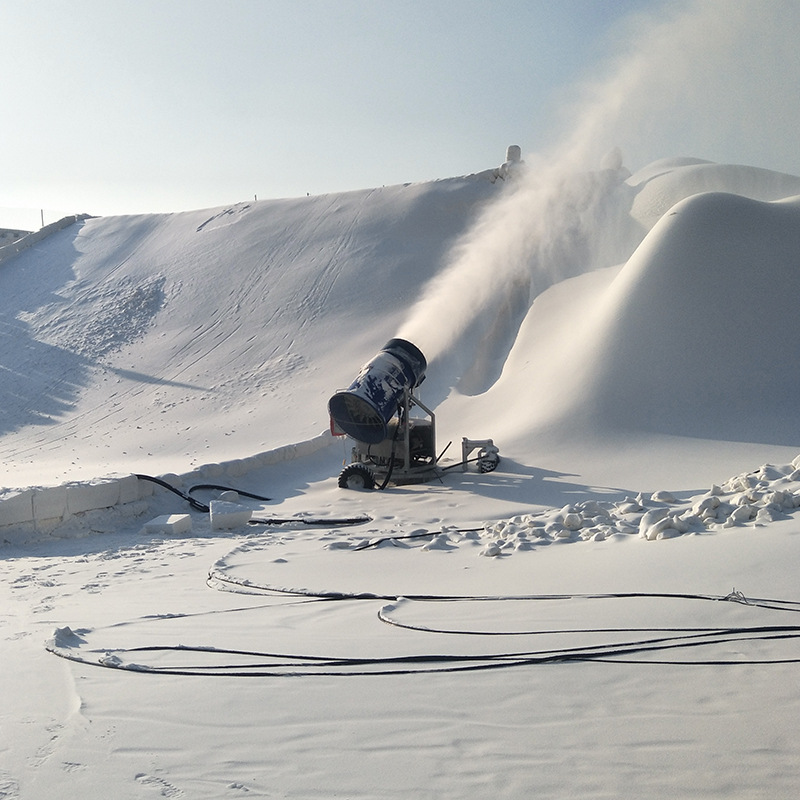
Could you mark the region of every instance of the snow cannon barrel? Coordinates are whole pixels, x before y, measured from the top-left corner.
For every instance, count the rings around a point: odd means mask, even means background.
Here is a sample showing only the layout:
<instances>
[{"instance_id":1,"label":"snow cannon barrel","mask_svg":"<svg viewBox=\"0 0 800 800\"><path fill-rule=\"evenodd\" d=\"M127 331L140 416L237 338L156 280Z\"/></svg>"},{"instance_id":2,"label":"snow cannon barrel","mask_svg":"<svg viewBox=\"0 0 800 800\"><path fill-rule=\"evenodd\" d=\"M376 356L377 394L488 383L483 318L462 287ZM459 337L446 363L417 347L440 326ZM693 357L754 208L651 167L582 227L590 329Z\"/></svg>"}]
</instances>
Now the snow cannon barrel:
<instances>
[{"instance_id":1,"label":"snow cannon barrel","mask_svg":"<svg viewBox=\"0 0 800 800\"><path fill-rule=\"evenodd\" d=\"M339 429L358 441L370 444L376 444L388 438L388 423L397 411L406 390L411 391L423 381L427 365L425 357L417 347L404 339L393 338L361 369L353 382L347 389L336 392L329 401L328 406L330 417Z\"/></svg>"}]
</instances>

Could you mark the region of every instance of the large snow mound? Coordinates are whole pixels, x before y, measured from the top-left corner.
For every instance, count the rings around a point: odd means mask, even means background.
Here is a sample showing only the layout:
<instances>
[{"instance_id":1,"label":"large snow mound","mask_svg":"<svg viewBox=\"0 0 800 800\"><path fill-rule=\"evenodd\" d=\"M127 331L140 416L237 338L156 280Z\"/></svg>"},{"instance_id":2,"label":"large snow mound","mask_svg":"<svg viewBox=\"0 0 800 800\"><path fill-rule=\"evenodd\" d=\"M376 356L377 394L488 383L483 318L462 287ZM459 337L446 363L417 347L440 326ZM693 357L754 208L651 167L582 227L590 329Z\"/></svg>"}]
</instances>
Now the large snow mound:
<instances>
[{"instance_id":1,"label":"large snow mound","mask_svg":"<svg viewBox=\"0 0 800 800\"><path fill-rule=\"evenodd\" d=\"M312 438L327 428L327 398L352 380L358 368L398 331L412 330L431 361L422 393L445 437L493 437L519 464L544 464L570 441L574 457L593 436L646 435L702 439L718 452L742 442L769 448L756 460L790 461L800 441L790 402L798 386L791 365L791 343L796 337L797 264L800 178L742 166L676 159L654 163L627 178L622 170L562 176L546 185L538 174L494 184L484 175L293 200L265 201L179 214L88 219L52 235L0 269L0 361L8 378L0 389L0 450L8 486L44 485L120 472L179 472ZM719 466L724 475L751 466L752 452L735 447L734 461ZM458 269L470 254L469 273Z\"/></svg>"},{"instance_id":2,"label":"large snow mound","mask_svg":"<svg viewBox=\"0 0 800 800\"><path fill-rule=\"evenodd\" d=\"M800 334L800 322L796 310L800 287L800 200L765 203L730 194L706 193L679 202L661 220L608 287L600 310L597 334L584 356L586 404L597 421L617 427L630 427L700 438L799 445L800 424L795 409L800 380L790 355Z\"/></svg>"},{"instance_id":3,"label":"large snow mound","mask_svg":"<svg viewBox=\"0 0 800 800\"><path fill-rule=\"evenodd\" d=\"M634 173L626 182L637 189L631 212L632 216L649 229L676 203L690 195L708 192L726 192L757 200L770 201L800 194L800 178L764 169L741 165L724 165L693 159L661 159Z\"/></svg>"}]
</instances>

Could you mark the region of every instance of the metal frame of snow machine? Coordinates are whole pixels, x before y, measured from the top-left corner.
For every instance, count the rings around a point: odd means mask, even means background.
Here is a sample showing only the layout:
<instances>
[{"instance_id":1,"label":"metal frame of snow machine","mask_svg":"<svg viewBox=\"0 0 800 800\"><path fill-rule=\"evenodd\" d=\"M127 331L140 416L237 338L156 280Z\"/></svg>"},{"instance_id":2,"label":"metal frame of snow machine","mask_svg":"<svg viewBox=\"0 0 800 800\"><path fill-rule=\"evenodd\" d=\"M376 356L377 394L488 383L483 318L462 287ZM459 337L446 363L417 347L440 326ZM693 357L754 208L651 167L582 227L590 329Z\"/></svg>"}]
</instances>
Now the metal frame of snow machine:
<instances>
[{"instance_id":1,"label":"metal frame of snow machine","mask_svg":"<svg viewBox=\"0 0 800 800\"><path fill-rule=\"evenodd\" d=\"M339 476L338 485L342 488L373 488L380 483L382 488L391 482L400 485L426 482L440 477L444 473L437 465L438 460L435 450L435 414L406 388L396 416L387 423L388 437L377 443L368 443L355 440L351 452L351 463L343 469ZM427 417L411 417L411 409L416 406L425 413Z\"/></svg>"}]
</instances>

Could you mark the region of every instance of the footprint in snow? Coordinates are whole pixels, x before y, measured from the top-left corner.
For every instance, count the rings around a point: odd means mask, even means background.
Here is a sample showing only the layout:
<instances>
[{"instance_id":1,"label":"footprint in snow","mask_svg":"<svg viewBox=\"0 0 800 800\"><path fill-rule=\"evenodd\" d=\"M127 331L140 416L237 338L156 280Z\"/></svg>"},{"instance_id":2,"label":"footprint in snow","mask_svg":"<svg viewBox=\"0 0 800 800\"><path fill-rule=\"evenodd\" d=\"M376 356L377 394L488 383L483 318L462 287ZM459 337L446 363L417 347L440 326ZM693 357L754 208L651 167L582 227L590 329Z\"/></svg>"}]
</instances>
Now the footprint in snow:
<instances>
[{"instance_id":1,"label":"footprint in snow","mask_svg":"<svg viewBox=\"0 0 800 800\"><path fill-rule=\"evenodd\" d=\"M20 797L19 790L19 784L10 774L3 770L0 770L0 800L15 800Z\"/></svg>"},{"instance_id":2,"label":"footprint in snow","mask_svg":"<svg viewBox=\"0 0 800 800\"><path fill-rule=\"evenodd\" d=\"M183 796L183 791L163 779L143 773L140 773L135 776L135 780L140 784L158 791L162 797L174 798Z\"/></svg>"}]
</instances>

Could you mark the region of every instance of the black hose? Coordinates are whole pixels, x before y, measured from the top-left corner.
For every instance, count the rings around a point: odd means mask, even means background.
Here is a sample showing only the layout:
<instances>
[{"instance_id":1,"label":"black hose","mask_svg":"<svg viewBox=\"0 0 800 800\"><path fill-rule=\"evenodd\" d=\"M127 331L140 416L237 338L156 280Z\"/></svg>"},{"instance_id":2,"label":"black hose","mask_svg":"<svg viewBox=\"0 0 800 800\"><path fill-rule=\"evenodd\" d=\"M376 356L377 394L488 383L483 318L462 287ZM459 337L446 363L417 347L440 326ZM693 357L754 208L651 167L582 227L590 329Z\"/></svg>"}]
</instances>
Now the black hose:
<instances>
[{"instance_id":1,"label":"black hose","mask_svg":"<svg viewBox=\"0 0 800 800\"><path fill-rule=\"evenodd\" d=\"M193 486L184 492L172 485L162 479L147 475L139 474L135 474L136 478L154 483L174 493L188 502L193 509L207 514L210 510L209 505L203 503L191 496L192 492L200 490L210 490L233 491L245 497L262 501L269 501L269 498L229 487L213 484L200 484Z\"/></svg>"},{"instance_id":2,"label":"black hose","mask_svg":"<svg viewBox=\"0 0 800 800\"><path fill-rule=\"evenodd\" d=\"M365 514L359 516L340 518L327 518L321 517L311 518L305 517L283 518L251 518L248 524L253 526L262 525L276 525L299 524L314 527L339 527L357 525L371 521L373 519Z\"/></svg>"},{"instance_id":3,"label":"black hose","mask_svg":"<svg viewBox=\"0 0 800 800\"><path fill-rule=\"evenodd\" d=\"M664 657L656 660L652 655L709 646L756 641L800 639L800 625L759 625L712 628L637 628L531 631L526 634L547 633L629 632L667 634L624 641L541 649L487 653L457 654L437 652L376 657L350 656L330 656L185 645L150 645L128 648L102 648L78 652L54 639L44 647L54 655L83 664L143 673L180 676L270 677L313 676L367 676L476 671L571 662L694 666L707 665L729 666L795 664L800 662L799 657L733 658L699 658L692 660ZM676 598L737 602L751 606L799 612L800 602L746 597L735 591L725 597L686 593L631 592L603 594L533 595L523 599L538 600L581 598L593 599L627 597ZM152 665L122 662L116 655L166 652L223 657L217 663L205 664ZM352 596L341 594L329 597L319 593L317 600L381 599L374 595ZM255 659L252 664L224 663L224 656ZM492 598L435 598L449 600L518 599L503 596ZM447 632L402 625L398 626L434 633ZM477 631L458 631L463 634L487 635ZM379 620L397 625L380 613Z\"/></svg>"},{"instance_id":4,"label":"black hose","mask_svg":"<svg viewBox=\"0 0 800 800\"><path fill-rule=\"evenodd\" d=\"M239 489L213 484L199 484L194 486L193 486L188 490L188 494L200 490L208 490L233 491L242 496L261 501L267 502L271 500L271 498L258 495Z\"/></svg>"},{"instance_id":5,"label":"black hose","mask_svg":"<svg viewBox=\"0 0 800 800\"><path fill-rule=\"evenodd\" d=\"M428 531L403 535L392 535L373 540L357 545L351 549L354 551L359 551L378 546L388 541L398 541L437 536L443 533L463 533L484 531L483 527L478 528L474 528L454 529L446 531Z\"/></svg>"},{"instance_id":6,"label":"black hose","mask_svg":"<svg viewBox=\"0 0 800 800\"><path fill-rule=\"evenodd\" d=\"M388 485L393 473L396 448L396 443L402 422L403 414L399 414L398 422L393 435L388 470L384 480L378 488L380 490L384 490ZM406 468L410 465L406 464Z\"/></svg>"},{"instance_id":7,"label":"black hose","mask_svg":"<svg viewBox=\"0 0 800 800\"><path fill-rule=\"evenodd\" d=\"M210 507L204 504L165 481L156 477L140 474L135 474L136 479L152 482L174 493L188 502L193 509L206 513L210 511Z\"/></svg>"}]
</instances>

